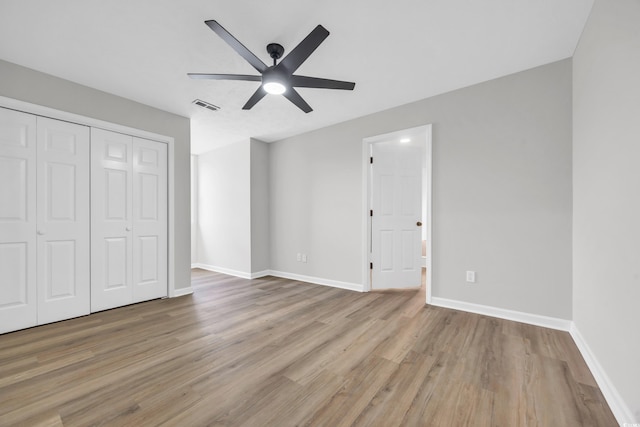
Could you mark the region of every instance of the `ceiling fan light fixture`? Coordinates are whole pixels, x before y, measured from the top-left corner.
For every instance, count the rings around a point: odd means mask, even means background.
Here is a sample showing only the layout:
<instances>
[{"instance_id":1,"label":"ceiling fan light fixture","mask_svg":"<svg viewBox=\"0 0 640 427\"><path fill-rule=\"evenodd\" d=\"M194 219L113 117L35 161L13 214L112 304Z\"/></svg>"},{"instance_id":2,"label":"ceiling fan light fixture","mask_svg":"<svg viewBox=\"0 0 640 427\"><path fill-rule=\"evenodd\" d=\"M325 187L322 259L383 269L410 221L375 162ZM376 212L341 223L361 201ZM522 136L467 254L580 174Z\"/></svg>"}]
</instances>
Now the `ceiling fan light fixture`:
<instances>
[{"instance_id":1,"label":"ceiling fan light fixture","mask_svg":"<svg viewBox=\"0 0 640 427\"><path fill-rule=\"evenodd\" d=\"M280 95L286 92L286 86L279 82L275 81L269 81L263 83L263 87L267 93L271 94Z\"/></svg>"}]
</instances>

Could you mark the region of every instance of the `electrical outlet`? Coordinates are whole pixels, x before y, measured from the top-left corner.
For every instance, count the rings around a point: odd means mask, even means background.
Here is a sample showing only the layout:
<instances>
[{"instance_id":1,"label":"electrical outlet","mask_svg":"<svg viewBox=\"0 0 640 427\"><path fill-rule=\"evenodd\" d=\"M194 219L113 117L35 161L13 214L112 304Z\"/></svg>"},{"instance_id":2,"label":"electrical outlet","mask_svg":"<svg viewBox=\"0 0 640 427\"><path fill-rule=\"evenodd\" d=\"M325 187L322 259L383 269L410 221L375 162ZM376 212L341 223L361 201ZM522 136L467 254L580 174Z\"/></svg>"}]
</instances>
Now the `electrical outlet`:
<instances>
[{"instance_id":1,"label":"electrical outlet","mask_svg":"<svg viewBox=\"0 0 640 427\"><path fill-rule=\"evenodd\" d=\"M469 283L475 283L476 281L476 272L474 271L466 271L466 281Z\"/></svg>"},{"instance_id":2,"label":"electrical outlet","mask_svg":"<svg viewBox=\"0 0 640 427\"><path fill-rule=\"evenodd\" d=\"M302 254L302 261L303 263L307 263L307 256L306 254Z\"/></svg>"},{"instance_id":3,"label":"electrical outlet","mask_svg":"<svg viewBox=\"0 0 640 427\"><path fill-rule=\"evenodd\" d=\"M301 253L297 253L296 257L296 261L299 262L301 262L302 258L301 257Z\"/></svg>"}]
</instances>

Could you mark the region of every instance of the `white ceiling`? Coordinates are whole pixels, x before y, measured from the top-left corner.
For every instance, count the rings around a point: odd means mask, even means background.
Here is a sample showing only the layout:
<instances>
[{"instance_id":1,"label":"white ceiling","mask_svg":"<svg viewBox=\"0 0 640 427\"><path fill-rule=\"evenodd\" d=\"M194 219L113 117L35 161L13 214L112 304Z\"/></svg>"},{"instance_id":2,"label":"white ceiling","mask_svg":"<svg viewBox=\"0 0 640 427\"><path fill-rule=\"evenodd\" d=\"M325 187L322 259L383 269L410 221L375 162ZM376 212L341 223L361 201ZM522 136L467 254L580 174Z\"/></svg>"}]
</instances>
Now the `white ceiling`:
<instances>
[{"instance_id":1,"label":"white ceiling","mask_svg":"<svg viewBox=\"0 0 640 427\"><path fill-rule=\"evenodd\" d=\"M178 114L192 118L192 152L197 153L252 137L269 142L572 56L594 0L271 0L267 1L209 0L0 0L0 58L12 62ZM267 64L271 63L264 46L272 41L283 45L287 54L319 23L332 33L299 69L296 74L356 82L355 91L297 89L314 110L307 115L281 96L269 95L248 112L240 109L257 88L257 82L190 80L185 74L191 72L256 74L255 70L202 22L214 18ZM196 97L222 107L217 113L199 109L191 104Z\"/></svg>"}]
</instances>

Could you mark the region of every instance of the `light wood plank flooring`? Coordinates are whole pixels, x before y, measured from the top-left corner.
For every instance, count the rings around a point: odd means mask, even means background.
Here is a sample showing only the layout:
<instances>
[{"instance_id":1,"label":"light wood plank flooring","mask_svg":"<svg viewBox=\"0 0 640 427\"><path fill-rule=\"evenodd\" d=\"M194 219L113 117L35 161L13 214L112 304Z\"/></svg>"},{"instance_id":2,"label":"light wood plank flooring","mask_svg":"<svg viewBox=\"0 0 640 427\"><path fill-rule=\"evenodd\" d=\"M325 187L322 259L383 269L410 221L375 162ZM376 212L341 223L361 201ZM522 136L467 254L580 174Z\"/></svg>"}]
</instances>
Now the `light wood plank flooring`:
<instances>
[{"instance_id":1,"label":"light wood plank flooring","mask_svg":"<svg viewBox=\"0 0 640 427\"><path fill-rule=\"evenodd\" d=\"M270 277L251 281L194 269L193 277L194 295L144 303L0 336L0 426L80 426L103 425L128 426L297 426L613 426L618 425L568 333L453 310L425 306L423 292L358 293Z\"/></svg>"}]
</instances>

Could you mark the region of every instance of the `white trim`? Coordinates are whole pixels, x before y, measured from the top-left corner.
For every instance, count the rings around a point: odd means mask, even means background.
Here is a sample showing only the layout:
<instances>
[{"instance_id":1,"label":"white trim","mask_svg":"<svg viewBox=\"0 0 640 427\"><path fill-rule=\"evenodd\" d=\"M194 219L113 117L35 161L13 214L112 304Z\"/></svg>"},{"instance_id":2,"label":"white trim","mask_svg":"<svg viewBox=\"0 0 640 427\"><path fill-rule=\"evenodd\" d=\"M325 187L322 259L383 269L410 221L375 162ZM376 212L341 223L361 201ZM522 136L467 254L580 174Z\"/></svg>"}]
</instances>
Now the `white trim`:
<instances>
[{"instance_id":1,"label":"white trim","mask_svg":"<svg viewBox=\"0 0 640 427\"><path fill-rule=\"evenodd\" d=\"M586 363L615 417L620 425L639 423L638 419L634 420L633 414L631 410L624 401L590 348L575 324L575 322L571 322L570 333L574 341Z\"/></svg>"},{"instance_id":2,"label":"white trim","mask_svg":"<svg viewBox=\"0 0 640 427\"><path fill-rule=\"evenodd\" d=\"M221 273L241 278L248 279L252 279L252 274L249 272L245 272L218 266L200 263L192 264L192 267L194 264L196 269L197 268L209 271Z\"/></svg>"},{"instance_id":3,"label":"white trim","mask_svg":"<svg viewBox=\"0 0 640 427\"><path fill-rule=\"evenodd\" d=\"M343 289L359 292L364 292L363 288L361 284L344 282L321 278L291 273L270 270L269 275L282 278L299 281L315 284L333 287Z\"/></svg>"},{"instance_id":4,"label":"white trim","mask_svg":"<svg viewBox=\"0 0 640 427\"><path fill-rule=\"evenodd\" d=\"M370 279L371 272L370 265L370 235L369 231L371 226L371 220L369 212L370 201L369 186L370 177L369 170L371 151L371 144L364 138L362 146L362 207L362 211L364 215L364 219L362 223L361 231L362 241L362 287L364 292L368 292L371 290Z\"/></svg>"},{"instance_id":5,"label":"white trim","mask_svg":"<svg viewBox=\"0 0 640 427\"><path fill-rule=\"evenodd\" d=\"M105 121L22 101L11 98L0 96L0 107L25 112L35 115L78 124L152 140L159 142L167 143L168 147L168 258L168 297L175 297L175 216L173 210L175 203L175 186L174 153L175 138Z\"/></svg>"},{"instance_id":6,"label":"white trim","mask_svg":"<svg viewBox=\"0 0 640 427\"><path fill-rule=\"evenodd\" d=\"M218 266L211 265L199 263L193 263L191 268L197 268L209 271L216 272L233 276L246 279L254 279L264 277L270 275L270 270L266 270L259 272L254 273L241 271Z\"/></svg>"},{"instance_id":7,"label":"white trim","mask_svg":"<svg viewBox=\"0 0 640 427\"><path fill-rule=\"evenodd\" d=\"M426 303L431 305L432 299L432 293L433 283L432 278L433 236L432 232L433 228L432 190L433 171L432 160L433 156L432 137L432 125L428 124L426 131L426 142L425 151L427 172L425 182L422 184L426 186L426 246L425 266L426 270L425 286L426 294Z\"/></svg>"},{"instance_id":8,"label":"white trim","mask_svg":"<svg viewBox=\"0 0 640 427\"><path fill-rule=\"evenodd\" d=\"M193 288L189 287L187 288L176 289L175 288L173 297L179 297L187 295L193 294Z\"/></svg>"},{"instance_id":9,"label":"white trim","mask_svg":"<svg viewBox=\"0 0 640 427\"><path fill-rule=\"evenodd\" d=\"M264 270L259 272L249 273L217 266L198 263L192 264L192 268L199 268L204 270L216 272L233 276L245 279L256 279L268 276L271 276L315 284L327 286L354 291L359 292L363 292L362 285L355 283L351 283L298 274L271 270Z\"/></svg>"},{"instance_id":10,"label":"white trim","mask_svg":"<svg viewBox=\"0 0 640 427\"><path fill-rule=\"evenodd\" d=\"M361 292L369 292L371 288L370 270L369 265L371 261L369 252L370 242L370 235L369 231L371 226L370 212L370 178L369 169L372 144L378 142L410 132L417 132L424 131L426 135L425 150L427 174L423 184L426 189L426 246L427 254L425 262L426 270L426 302L431 304L432 296L432 216L432 178L433 174L432 161L432 123L385 134L368 137L363 139L362 154L362 210L364 217L362 224L362 279Z\"/></svg>"},{"instance_id":11,"label":"white trim","mask_svg":"<svg viewBox=\"0 0 640 427\"><path fill-rule=\"evenodd\" d=\"M264 271L257 272L253 272L249 275L252 276L249 278L253 279L256 279L272 275L270 270L262 270Z\"/></svg>"},{"instance_id":12,"label":"white trim","mask_svg":"<svg viewBox=\"0 0 640 427\"><path fill-rule=\"evenodd\" d=\"M513 321L554 329L564 331L570 331L572 321L568 320L527 313L494 307L459 301L436 297L432 297L431 305L484 315Z\"/></svg>"},{"instance_id":13,"label":"white trim","mask_svg":"<svg viewBox=\"0 0 640 427\"><path fill-rule=\"evenodd\" d=\"M175 172L174 161L175 157L174 148L174 139L170 137L171 141L168 144L168 213L167 211L168 219L168 267L168 293L169 297L176 297L175 280L175 219L174 210L176 205L175 202ZM189 288L191 287L191 283L189 281Z\"/></svg>"}]
</instances>

